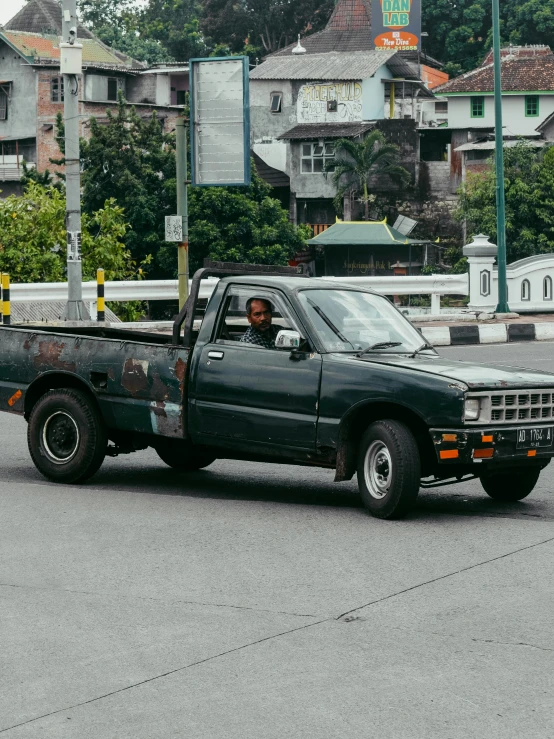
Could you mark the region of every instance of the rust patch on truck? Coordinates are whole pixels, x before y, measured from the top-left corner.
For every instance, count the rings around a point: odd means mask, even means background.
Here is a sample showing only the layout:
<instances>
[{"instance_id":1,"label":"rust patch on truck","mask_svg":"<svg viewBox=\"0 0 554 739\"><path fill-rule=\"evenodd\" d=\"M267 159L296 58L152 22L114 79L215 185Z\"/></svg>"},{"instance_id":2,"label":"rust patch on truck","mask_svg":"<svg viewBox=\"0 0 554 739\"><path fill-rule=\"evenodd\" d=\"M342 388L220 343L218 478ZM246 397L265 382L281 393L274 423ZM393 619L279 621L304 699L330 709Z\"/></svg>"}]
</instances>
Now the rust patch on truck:
<instances>
[{"instance_id":1,"label":"rust patch on truck","mask_svg":"<svg viewBox=\"0 0 554 739\"><path fill-rule=\"evenodd\" d=\"M38 348L37 352L33 358L33 363L36 369L51 368L63 370L71 372L75 372L77 364L73 361L66 361L61 358L62 353L66 346L65 343L58 342L51 340L44 340L39 342Z\"/></svg>"},{"instance_id":2,"label":"rust patch on truck","mask_svg":"<svg viewBox=\"0 0 554 739\"><path fill-rule=\"evenodd\" d=\"M170 388L164 383L158 372L153 375L152 392L155 401L164 401L168 399L170 394Z\"/></svg>"},{"instance_id":3,"label":"rust patch on truck","mask_svg":"<svg viewBox=\"0 0 554 739\"><path fill-rule=\"evenodd\" d=\"M168 437L176 437L180 438L183 436L182 413L182 407L173 403L166 403L161 400L150 405L153 432L157 435Z\"/></svg>"},{"instance_id":4,"label":"rust patch on truck","mask_svg":"<svg viewBox=\"0 0 554 739\"><path fill-rule=\"evenodd\" d=\"M129 358L124 363L121 383L123 388L128 391L131 395L135 395L148 388L148 361L140 360Z\"/></svg>"},{"instance_id":5,"label":"rust patch on truck","mask_svg":"<svg viewBox=\"0 0 554 739\"><path fill-rule=\"evenodd\" d=\"M183 394L184 386L185 375L187 366L186 362L181 358L179 358L175 366L175 375L179 382L179 387L182 395Z\"/></svg>"}]
</instances>

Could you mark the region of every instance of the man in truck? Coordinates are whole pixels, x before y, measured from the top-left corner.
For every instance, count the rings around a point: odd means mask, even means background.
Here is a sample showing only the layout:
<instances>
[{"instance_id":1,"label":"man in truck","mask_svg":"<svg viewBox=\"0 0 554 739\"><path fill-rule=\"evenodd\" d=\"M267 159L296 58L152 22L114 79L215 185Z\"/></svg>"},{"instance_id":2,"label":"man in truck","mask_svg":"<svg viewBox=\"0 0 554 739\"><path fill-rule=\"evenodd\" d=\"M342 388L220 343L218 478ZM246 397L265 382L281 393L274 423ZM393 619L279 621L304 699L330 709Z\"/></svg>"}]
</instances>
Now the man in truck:
<instances>
[{"instance_id":1,"label":"man in truck","mask_svg":"<svg viewBox=\"0 0 554 739\"><path fill-rule=\"evenodd\" d=\"M275 341L280 328L272 325L273 308L271 304L267 299L253 297L247 300L246 307L246 311L247 319L250 325L240 342L253 344L264 348L271 349L275 349Z\"/></svg>"}]
</instances>

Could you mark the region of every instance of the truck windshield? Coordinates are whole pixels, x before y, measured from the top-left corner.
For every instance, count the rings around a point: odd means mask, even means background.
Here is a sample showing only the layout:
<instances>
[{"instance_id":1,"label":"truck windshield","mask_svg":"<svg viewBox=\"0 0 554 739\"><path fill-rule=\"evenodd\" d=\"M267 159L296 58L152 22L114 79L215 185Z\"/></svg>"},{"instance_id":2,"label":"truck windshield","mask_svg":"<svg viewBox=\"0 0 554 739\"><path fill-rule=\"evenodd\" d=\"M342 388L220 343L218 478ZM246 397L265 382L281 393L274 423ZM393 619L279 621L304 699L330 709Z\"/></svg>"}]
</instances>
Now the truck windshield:
<instances>
[{"instance_id":1,"label":"truck windshield","mask_svg":"<svg viewBox=\"0 0 554 739\"><path fill-rule=\"evenodd\" d=\"M422 336L391 304L385 297L369 293L350 290L328 289L307 289L299 292L299 300L327 351L332 352L357 352L372 349L376 352L403 353L413 353L422 347Z\"/></svg>"}]
</instances>

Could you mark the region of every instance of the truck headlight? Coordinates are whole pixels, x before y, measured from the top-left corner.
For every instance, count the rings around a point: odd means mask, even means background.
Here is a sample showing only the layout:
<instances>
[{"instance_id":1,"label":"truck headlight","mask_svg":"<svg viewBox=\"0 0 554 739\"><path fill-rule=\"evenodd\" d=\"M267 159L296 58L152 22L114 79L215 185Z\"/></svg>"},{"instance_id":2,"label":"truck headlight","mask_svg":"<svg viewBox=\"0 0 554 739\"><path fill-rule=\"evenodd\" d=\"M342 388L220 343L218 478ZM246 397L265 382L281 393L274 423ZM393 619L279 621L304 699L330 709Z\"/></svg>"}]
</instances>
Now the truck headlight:
<instances>
[{"instance_id":1,"label":"truck headlight","mask_svg":"<svg viewBox=\"0 0 554 739\"><path fill-rule=\"evenodd\" d=\"M465 420L475 421L479 419L480 414L481 410L481 404L479 398L470 398L465 400L464 409L464 416Z\"/></svg>"}]
</instances>

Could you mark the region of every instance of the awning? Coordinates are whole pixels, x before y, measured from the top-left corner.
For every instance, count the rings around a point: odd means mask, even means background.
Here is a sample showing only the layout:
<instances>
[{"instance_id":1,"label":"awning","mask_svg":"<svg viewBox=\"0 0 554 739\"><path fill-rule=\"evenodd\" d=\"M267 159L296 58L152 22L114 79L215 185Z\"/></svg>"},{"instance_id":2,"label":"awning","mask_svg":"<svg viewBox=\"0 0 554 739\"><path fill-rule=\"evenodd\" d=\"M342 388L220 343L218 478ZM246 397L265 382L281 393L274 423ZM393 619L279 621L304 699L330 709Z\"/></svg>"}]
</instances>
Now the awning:
<instances>
[{"instance_id":1,"label":"awning","mask_svg":"<svg viewBox=\"0 0 554 739\"><path fill-rule=\"evenodd\" d=\"M471 142L461 145L453 150L457 152L474 151L486 151L488 150L493 151L496 147L496 143L493 139L492 141ZM524 145L529 145L535 148L543 148L547 142L539 140L527 140ZM521 140L503 140L503 147L512 148L522 143Z\"/></svg>"},{"instance_id":2,"label":"awning","mask_svg":"<svg viewBox=\"0 0 554 739\"><path fill-rule=\"evenodd\" d=\"M278 137L279 140L302 140L352 138L363 134L371 130L375 127L375 121L367 122L322 123L298 124Z\"/></svg>"},{"instance_id":3,"label":"awning","mask_svg":"<svg viewBox=\"0 0 554 739\"><path fill-rule=\"evenodd\" d=\"M437 99L437 96L427 87L425 82L418 80L397 78L389 79L382 78L381 81L383 85L394 83L396 87L395 95L403 84L404 88L407 86L413 86L419 89L418 99L419 98ZM413 91L410 96L413 96Z\"/></svg>"}]
</instances>

